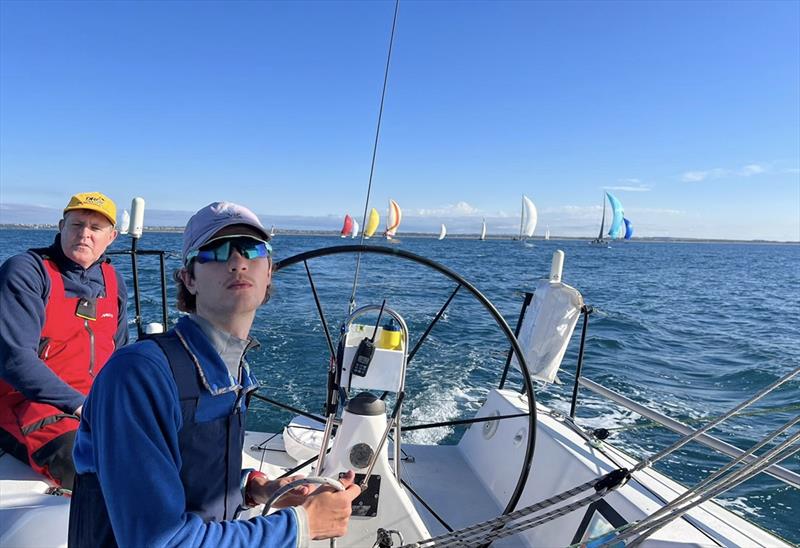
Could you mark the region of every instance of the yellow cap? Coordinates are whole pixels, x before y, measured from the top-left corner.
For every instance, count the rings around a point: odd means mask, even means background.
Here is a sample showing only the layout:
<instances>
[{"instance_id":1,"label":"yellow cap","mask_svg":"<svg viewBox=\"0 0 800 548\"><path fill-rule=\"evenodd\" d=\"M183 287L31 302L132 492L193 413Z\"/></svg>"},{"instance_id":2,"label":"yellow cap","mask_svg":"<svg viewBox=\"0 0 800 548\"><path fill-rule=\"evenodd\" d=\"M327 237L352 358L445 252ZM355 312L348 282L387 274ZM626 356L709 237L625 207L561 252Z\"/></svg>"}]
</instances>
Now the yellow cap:
<instances>
[{"instance_id":1,"label":"yellow cap","mask_svg":"<svg viewBox=\"0 0 800 548\"><path fill-rule=\"evenodd\" d=\"M102 193L96 192L89 192L85 193L80 193L72 196L64 212L81 209L95 211L103 215L111 221L112 225L116 225L116 207L113 201Z\"/></svg>"}]
</instances>

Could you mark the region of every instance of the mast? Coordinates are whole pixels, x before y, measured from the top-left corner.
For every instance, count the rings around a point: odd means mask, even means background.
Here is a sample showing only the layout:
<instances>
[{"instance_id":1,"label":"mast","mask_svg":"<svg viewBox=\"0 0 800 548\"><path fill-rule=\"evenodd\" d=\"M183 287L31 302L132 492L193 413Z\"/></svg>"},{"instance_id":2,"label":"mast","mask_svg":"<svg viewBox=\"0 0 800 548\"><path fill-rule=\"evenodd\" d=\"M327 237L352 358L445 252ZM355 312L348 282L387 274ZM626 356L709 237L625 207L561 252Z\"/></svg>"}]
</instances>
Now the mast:
<instances>
[{"instance_id":1,"label":"mast","mask_svg":"<svg viewBox=\"0 0 800 548\"><path fill-rule=\"evenodd\" d=\"M525 210L524 195L523 196L521 206L521 216L520 223L519 240L522 240L522 234L524 222L524 214Z\"/></svg>"},{"instance_id":2,"label":"mast","mask_svg":"<svg viewBox=\"0 0 800 548\"><path fill-rule=\"evenodd\" d=\"M606 207L606 202L605 193L603 196L603 215L602 217L600 230L598 238L599 241L602 241L603 239L604 224Z\"/></svg>"}]
</instances>

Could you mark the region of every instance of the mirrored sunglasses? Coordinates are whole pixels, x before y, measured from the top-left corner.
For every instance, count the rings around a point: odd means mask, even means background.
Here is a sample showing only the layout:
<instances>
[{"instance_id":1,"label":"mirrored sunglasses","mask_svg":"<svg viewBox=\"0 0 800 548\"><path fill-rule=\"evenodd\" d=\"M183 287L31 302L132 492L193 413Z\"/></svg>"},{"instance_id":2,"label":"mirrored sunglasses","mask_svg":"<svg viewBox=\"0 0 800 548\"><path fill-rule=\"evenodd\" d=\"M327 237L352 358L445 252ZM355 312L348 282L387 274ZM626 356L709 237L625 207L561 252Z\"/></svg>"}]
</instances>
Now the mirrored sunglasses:
<instances>
[{"instance_id":1,"label":"mirrored sunglasses","mask_svg":"<svg viewBox=\"0 0 800 548\"><path fill-rule=\"evenodd\" d=\"M235 249L244 257L251 260L261 258L267 258L271 256L272 248L269 243L254 239L248 238L235 238L229 239L221 240L199 250L191 252L187 255L186 262L196 259L198 263L219 262L227 262L230 257L232 250Z\"/></svg>"}]
</instances>

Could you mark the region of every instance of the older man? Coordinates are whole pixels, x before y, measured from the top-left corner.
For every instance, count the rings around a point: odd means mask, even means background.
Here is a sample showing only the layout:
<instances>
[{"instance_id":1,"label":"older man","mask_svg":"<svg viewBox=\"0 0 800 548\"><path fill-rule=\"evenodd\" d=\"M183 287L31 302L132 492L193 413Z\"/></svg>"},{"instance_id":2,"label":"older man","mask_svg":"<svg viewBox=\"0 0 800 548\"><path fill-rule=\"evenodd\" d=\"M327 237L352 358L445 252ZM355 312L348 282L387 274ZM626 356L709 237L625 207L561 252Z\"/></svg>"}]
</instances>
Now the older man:
<instances>
[{"instance_id":1,"label":"older man","mask_svg":"<svg viewBox=\"0 0 800 548\"><path fill-rule=\"evenodd\" d=\"M272 272L270 239L257 217L248 208L227 202L215 202L197 212L187 223L183 238L183 267L178 273L178 307L191 315L180 318L174 329L116 352L94 385L87 400L75 447L77 475L71 505L69 537L70 547L121 546L251 546L292 547L305 544L306 539L342 536L346 531L352 501L359 493L351 471L343 481L348 489L337 494L323 488L309 496L305 487L288 502L302 505L246 521L234 520L241 508L265 502L269 495L291 478L271 481L259 472L241 469L245 418L250 392L258 387L244 356L256 343L249 335L257 309L268 299Z\"/></svg>"},{"instance_id":2,"label":"older man","mask_svg":"<svg viewBox=\"0 0 800 548\"><path fill-rule=\"evenodd\" d=\"M54 243L50 247L32 250L9 258L0 268L0 446L65 488L71 489L74 476L72 450L82 405L93 381L115 348L128 343L126 307L127 292L123 281L104 254L117 235L115 228L116 207L109 198L98 192L75 194L65 208Z\"/></svg>"}]
</instances>

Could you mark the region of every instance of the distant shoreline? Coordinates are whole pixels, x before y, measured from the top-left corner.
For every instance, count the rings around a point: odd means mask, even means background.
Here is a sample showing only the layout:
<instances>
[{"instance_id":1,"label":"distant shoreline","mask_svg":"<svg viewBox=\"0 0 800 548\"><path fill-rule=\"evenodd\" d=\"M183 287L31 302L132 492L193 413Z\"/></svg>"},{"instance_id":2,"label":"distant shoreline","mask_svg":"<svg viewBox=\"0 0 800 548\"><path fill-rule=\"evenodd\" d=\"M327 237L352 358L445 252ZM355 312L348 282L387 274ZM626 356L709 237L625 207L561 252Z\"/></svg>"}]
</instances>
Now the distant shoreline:
<instances>
[{"instance_id":1,"label":"distant shoreline","mask_svg":"<svg viewBox=\"0 0 800 548\"><path fill-rule=\"evenodd\" d=\"M793 245L800 245L800 241L743 240L718 239L696 238L642 237L636 237L624 243L648 242L661 243L731 243ZM314 236L340 238L339 231L333 230L295 230L285 229L278 232L275 236ZM52 224L0 224L0 230L56 230L58 225ZM181 233L185 227L159 226L145 227L145 232L166 233ZM403 232L398 239L409 238L438 238L438 233ZM569 236L551 236L550 241L593 241L594 236L579 237ZM447 239L472 240L478 240L478 233L473 234L448 234ZM518 238L513 235L487 235L485 240L514 240ZM541 236L534 236L529 240L540 241L547 241ZM360 239L339 238L344 241L354 241ZM619 241L609 240L609 243L623 243ZM373 240L382 239L376 235Z\"/></svg>"}]
</instances>

